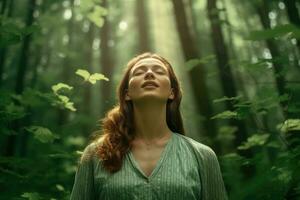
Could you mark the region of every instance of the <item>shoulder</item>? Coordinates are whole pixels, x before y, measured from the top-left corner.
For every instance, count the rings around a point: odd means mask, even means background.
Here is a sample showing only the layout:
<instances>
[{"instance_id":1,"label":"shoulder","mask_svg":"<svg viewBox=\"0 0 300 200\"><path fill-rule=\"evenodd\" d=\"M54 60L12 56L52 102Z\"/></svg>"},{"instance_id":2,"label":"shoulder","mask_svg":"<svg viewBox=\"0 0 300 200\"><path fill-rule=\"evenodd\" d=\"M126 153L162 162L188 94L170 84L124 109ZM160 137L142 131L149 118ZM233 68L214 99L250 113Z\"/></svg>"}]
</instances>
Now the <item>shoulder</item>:
<instances>
[{"instance_id":1,"label":"shoulder","mask_svg":"<svg viewBox=\"0 0 300 200\"><path fill-rule=\"evenodd\" d=\"M211 158L216 159L216 155L212 148L206 145L191 138L187 136L183 135L177 133L178 137L184 141L193 148L194 151L201 156L202 159L207 159Z\"/></svg>"},{"instance_id":2,"label":"shoulder","mask_svg":"<svg viewBox=\"0 0 300 200\"><path fill-rule=\"evenodd\" d=\"M86 162L90 161L95 158L98 148L100 147L103 141L104 137L99 137L99 138L95 140L89 144L85 147L81 156L80 160L81 164L82 162Z\"/></svg>"}]
</instances>

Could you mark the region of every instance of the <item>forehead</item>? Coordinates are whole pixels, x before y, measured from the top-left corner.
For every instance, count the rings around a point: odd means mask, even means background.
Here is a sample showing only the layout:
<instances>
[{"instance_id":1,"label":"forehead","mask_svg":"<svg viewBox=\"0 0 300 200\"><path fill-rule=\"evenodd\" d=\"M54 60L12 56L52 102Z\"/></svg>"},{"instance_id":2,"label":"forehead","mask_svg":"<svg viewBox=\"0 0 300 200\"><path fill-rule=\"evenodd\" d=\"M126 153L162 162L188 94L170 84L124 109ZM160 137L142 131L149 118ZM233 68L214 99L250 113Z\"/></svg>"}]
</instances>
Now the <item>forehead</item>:
<instances>
[{"instance_id":1,"label":"forehead","mask_svg":"<svg viewBox=\"0 0 300 200\"><path fill-rule=\"evenodd\" d=\"M166 69L167 71L167 68L163 62L158 59L154 58L145 58L140 60L132 67L131 71L132 71L141 66L145 66L149 67L154 66L160 66Z\"/></svg>"}]
</instances>

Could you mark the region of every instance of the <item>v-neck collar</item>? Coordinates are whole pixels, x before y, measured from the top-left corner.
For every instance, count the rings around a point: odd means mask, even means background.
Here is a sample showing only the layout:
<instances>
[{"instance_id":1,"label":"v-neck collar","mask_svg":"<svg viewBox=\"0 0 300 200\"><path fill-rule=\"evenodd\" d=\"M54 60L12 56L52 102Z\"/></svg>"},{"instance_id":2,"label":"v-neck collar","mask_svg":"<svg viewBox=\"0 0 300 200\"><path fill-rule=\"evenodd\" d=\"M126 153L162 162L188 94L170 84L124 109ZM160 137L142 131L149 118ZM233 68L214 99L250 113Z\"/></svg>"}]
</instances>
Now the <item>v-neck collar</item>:
<instances>
[{"instance_id":1,"label":"v-neck collar","mask_svg":"<svg viewBox=\"0 0 300 200\"><path fill-rule=\"evenodd\" d=\"M172 144L175 136L174 134L176 133L172 133L170 138L164 148L157 163L156 164L155 168L154 168L149 176L146 176L142 169L141 169L139 165L135 159L130 149L129 153L129 158L133 166L144 178L148 179L148 180L153 178L158 172L165 159L166 155L171 147Z\"/></svg>"}]
</instances>

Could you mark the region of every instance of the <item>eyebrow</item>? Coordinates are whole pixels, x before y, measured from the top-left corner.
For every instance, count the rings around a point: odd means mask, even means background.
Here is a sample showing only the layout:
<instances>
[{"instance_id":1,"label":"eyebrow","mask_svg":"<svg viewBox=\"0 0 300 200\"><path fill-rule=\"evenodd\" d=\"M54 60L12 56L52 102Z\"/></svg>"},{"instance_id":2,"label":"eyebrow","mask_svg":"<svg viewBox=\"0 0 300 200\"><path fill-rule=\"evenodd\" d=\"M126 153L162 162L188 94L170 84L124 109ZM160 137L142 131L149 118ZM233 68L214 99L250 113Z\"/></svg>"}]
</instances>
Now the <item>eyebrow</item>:
<instances>
[{"instance_id":1,"label":"eyebrow","mask_svg":"<svg viewBox=\"0 0 300 200\"><path fill-rule=\"evenodd\" d=\"M132 72L133 74L136 70L140 69L144 69L148 68L144 65L139 65L139 66L135 68ZM163 67L160 65L155 64L155 65L150 66L153 68L160 68L164 70L166 73L167 70Z\"/></svg>"}]
</instances>

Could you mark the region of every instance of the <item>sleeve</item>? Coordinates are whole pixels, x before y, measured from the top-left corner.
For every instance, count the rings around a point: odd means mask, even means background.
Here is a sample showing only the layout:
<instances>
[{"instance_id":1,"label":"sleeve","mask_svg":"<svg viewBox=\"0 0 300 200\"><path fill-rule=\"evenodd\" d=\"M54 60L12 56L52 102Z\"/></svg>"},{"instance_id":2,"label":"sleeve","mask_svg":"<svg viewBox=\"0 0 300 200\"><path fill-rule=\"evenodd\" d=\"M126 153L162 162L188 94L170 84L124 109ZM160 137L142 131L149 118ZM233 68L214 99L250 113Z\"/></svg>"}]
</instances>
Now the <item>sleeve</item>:
<instances>
[{"instance_id":1,"label":"sleeve","mask_svg":"<svg viewBox=\"0 0 300 200\"><path fill-rule=\"evenodd\" d=\"M94 177L93 156L93 152L90 145L85 148L85 149L80 160L76 173L73 188L71 194L70 200L95 200Z\"/></svg>"},{"instance_id":2,"label":"sleeve","mask_svg":"<svg viewBox=\"0 0 300 200\"><path fill-rule=\"evenodd\" d=\"M206 169L205 181L207 186L205 189L207 190L205 195L207 200L227 200L228 198L223 180L219 164L217 157L215 153L211 148L207 147L205 150L204 161L204 165Z\"/></svg>"}]
</instances>

